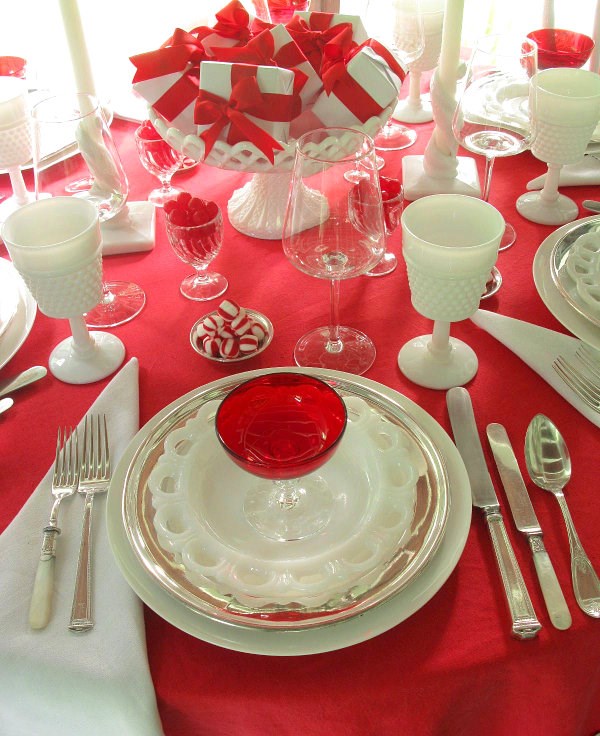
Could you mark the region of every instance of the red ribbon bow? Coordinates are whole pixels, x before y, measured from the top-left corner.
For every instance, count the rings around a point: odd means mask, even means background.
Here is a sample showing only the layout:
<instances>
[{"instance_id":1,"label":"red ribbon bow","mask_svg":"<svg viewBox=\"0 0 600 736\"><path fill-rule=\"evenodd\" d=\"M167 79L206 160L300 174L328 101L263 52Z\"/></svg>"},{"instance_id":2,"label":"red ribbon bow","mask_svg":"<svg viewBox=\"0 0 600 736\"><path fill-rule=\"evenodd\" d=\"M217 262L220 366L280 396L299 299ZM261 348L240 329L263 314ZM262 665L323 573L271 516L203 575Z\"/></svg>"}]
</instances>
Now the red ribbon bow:
<instances>
[{"instance_id":1,"label":"red ribbon bow","mask_svg":"<svg viewBox=\"0 0 600 736\"><path fill-rule=\"evenodd\" d=\"M211 126L200 135L205 144L205 158L207 157L225 127L230 125L226 142L233 144L242 141L250 141L259 148L270 161L274 164L274 150L283 150L283 146L268 133L246 116L253 115L262 119L273 121L291 121L293 113L293 98L289 95L261 92L255 76L244 76L232 85L231 95L228 100L205 90L200 90L196 104L194 119L197 124Z\"/></svg>"},{"instance_id":2,"label":"red ribbon bow","mask_svg":"<svg viewBox=\"0 0 600 736\"><path fill-rule=\"evenodd\" d=\"M331 21L331 14L315 12L310 14L308 22L299 16L295 14L286 26L288 31L315 70L320 73L324 47L347 27L352 28L351 23L340 23L330 27L326 25Z\"/></svg>"},{"instance_id":3,"label":"red ribbon bow","mask_svg":"<svg viewBox=\"0 0 600 736\"><path fill-rule=\"evenodd\" d=\"M250 21L250 15L239 0L232 0L222 9L216 13L217 23L212 27L215 32L222 36L238 40L245 43L251 38Z\"/></svg>"}]
</instances>

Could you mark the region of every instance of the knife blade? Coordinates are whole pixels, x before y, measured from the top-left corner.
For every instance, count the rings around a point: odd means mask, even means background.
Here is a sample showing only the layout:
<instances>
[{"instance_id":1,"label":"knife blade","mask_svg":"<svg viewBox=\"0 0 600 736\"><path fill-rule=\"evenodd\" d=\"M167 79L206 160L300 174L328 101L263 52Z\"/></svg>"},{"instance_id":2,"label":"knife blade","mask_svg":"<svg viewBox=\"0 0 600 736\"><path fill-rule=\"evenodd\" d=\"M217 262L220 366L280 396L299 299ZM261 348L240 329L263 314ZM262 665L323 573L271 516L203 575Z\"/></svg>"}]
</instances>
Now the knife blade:
<instances>
[{"instance_id":1,"label":"knife blade","mask_svg":"<svg viewBox=\"0 0 600 736\"><path fill-rule=\"evenodd\" d=\"M14 401L10 398L2 398L4 399L0 399L0 414L1 414L13 406Z\"/></svg>"},{"instance_id":2,"label":"knife blade","mask_svg":"<svg viewBox=\"0 0 600 736\"><path fill-rule=\"evenodd\" d=\"M456 445L465 465L471 486L473 505L482 509L492 541L512 621L512 634L518 639L530 639L536 637L541 625L536 615L516 558L506 531L499 503L487 466L476 423L470 396L467 390L460 386L447 391L447 405Z\"/></svg>"},{"instance_id":3,"label":"knife blade","mask_svg":"<svg viewBox=\"0 0 600 736\"><path fill-rule=\"evenodd\" d=\"M47 373L47 369L42 366L34 366L11 378L5 379L0 381L0 397L12 392L44 377Z\"/></svg>"},{"instance_id":4,"label":"knife blade","mask_svg":"<svg viewBox=\"0 0 600 736\"><path fill-rule=\"evenodd\" d=\"M533 507L506 430L501 424L492 423L487 426L487 436L512 513L516 527L527 537L531 550L541 589L552 624L558 629L565 630L571 626L572 618L553 566L544 544L542 530Z\"/></svg>"}]
</instances>

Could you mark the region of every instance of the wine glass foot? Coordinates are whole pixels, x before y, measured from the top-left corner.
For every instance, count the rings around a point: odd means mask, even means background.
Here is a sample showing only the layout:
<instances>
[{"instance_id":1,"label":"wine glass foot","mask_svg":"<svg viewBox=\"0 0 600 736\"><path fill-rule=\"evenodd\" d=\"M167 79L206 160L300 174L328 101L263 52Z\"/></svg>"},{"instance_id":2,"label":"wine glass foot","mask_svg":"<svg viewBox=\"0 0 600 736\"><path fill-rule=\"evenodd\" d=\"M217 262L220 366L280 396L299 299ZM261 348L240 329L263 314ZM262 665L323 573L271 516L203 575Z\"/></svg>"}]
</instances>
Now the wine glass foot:
<instances>
[{"instance_id":1,"label":"wine glass foot","mask_svg":"<svg viewBox=\"0 0 600 736\"><path fill-rule=\"evenodd\" d=\"M436 354L431 348L432 335L423 335L410 341L403 346L398 355L398 364L401 371L408 379L417 385L434 389L447 389L457 386L466 385L475 375L478 368L478 359L472 348L463 342L453 337L449 337L449 348L447 352Z\"/></svg>"},{"instance_id":2,"label":"wine glass foot","mask_svg":"<svg viewBox=\"0 0 600 736\"><path fill-rule=\"evenodd\" d=\"M549 225L562 225L575 220L578 216L578 208L576 203L571 199L562 194L558 194L557 198L550 201L542 200L540 191L526 192L518 198L516 203L517 211L524 217L529 220L540 224Z\"/></svg>"},{"instance_id":3,"label":"wine glass foot","mask_svg":"<svg viewBox=\"0 0 600 736\"><path fill-rule=\"evenodd\" d=\"M75 193L86 192L90 190L94 183L94 179L91 177L85 177L78 179L71 182L65 186L65 191L69 193Z\"/></svg>"},{"instance_id":4,"label":"wine glass foot","mask_svg":"<svg viewBox=\"0 0 600 736\"><path fill-rule=\"evenodd\" d=\"M175 198L183 191L175 187L170 186L168 189L158 188L152 191L148 196L148 201L158 207L163 207L166 202Z\"/></svg>"},{"instance_id":5,"label":"wine glass foot","mask_svg":"<svg viewBox=\"0 0 600 736\"><path fill-rule=\"evenodd\" d=\"M201 276L194 274L187 277L181 282L180 289L183 296L194 301L205 301L213 299L222 295L228 289L228 281L224 276L218 273L208 273Z\"/></svg>"},{"instance_id":6,"label":"wine glass foot","mask_svg":"<svg viewBox=\"0 0 600 736\"><path fill-rule=\"evenodd\" d=\"M331 339L331 329L328 325L313 330L305 334L298 342L294 350L294 360L299 367L317 367L348 372L358 375L365 373L372 365L376 356L375 346L368 336L358 330L344 326L338 327L338 339L333 343Z\"/></svg>"},{"instance_id":7,"label":"wine glass foot","mask_svg":"<svg viewBox=\"0 0 600 736\"><path fill-rule=\"evenodd\" d=\"M505 223L505 229L502 237L500 241L498 250L501 251L507 250L509 248L515 243L516 239L516 232L514 227L509 223Z\"/></svg>"},{"instance_id":8,"label":"wine glass foot","mask_svg":"<svg viewBox=\"0 0 600 736\"><path fill-rule=\"evenodd\" d=\"M495 266L491 272L487 280L485 285L485 289L481 296L481 300L489 298L498 292L502 284L502 276L499 270Z\"/></svg>"},{"instance_id":9,"label":"wine glass foot","mask_svg":"<svg viewBox=\"0 0 600 736\"><path fill-rule=\"evenodd\" d=\"M394 253L386 252L377 265L364 275L374 277L387 275L393 272L396 268L398 264L397 258Z\"/></svg>"},{"instance_id":10,"label":"wine glass foot","mask_svg":"<svg viewBox=\"0 0 600 736\"><path fill-rule=\"evenodd\" d=\"M385 151L388 150L400 150L412 146L415 142L417 138L416 132L403 125L393 122L386 124L374 140L376 149Z\"/></svg>"},{"instance_id":11,"label":"wine glass foot","mask_svg":"<svg viewBox=\"0 0 600 736\"><path fill-rule=\"evenodd\" d=\"M431 105L429 102L421 100L419 104L415 104L407 98L399 101L393 114L393 118L403 123L416 124L420 124L430 122L434 119Z\"/></svg>"},{"instance_id":12,"label":"wine glass foot","mask_svg":"<svg viewBox=\"0 0 600 736\"><path fill-rule=\"evenodd\" d=\"M139 314L146 302L146 296L142 288L132 282L112 281L103 283L103 299L98 305L84 315L86 326L91 327L114 327L126 323Z\"/></svg>"},{"instance_id":13,"label":"wine glass foot","mask_svg":"<svg viewBox=\"0 0 600 736\"><path fill-rule=\"evenodd\" d=\"M334 505L331 490L323 478L317 476L293 481L278 481L270 483L266 482L250 490L244 502L244 513L248 522L264 537L279 541L294 541L313 536L323 529L331 519Z\"/></svg>"},{"instance_id":14,"label":"wine glass foot","mask_svg":"<svg viewBox=\"0 0 600 736\"><path fill-rule=\"evenodd\" d=\"M121 340L110 333L94 331L89 334L94 346L89 352L80 352L75 347L73 337L66 338L55 347L50 356L49 363L49 369L56 378L66 383L73 384L85 384L98 381L114 373L123 362L125 355L125 349Z\"/></svg>"}]
</instances>

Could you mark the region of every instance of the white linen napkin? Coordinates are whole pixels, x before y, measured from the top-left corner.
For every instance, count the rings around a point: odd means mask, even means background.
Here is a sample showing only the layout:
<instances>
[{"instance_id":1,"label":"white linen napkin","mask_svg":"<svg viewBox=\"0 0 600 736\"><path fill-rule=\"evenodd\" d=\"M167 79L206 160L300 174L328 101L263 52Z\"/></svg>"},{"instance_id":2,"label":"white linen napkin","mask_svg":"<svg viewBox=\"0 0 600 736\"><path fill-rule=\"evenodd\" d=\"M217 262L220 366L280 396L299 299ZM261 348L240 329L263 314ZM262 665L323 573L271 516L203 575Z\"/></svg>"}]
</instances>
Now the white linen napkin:
<instances>
[{"instance_id":1,"label":"white linen napkin","mask_svg":"<svg viewBox=\"0 0 600 736\"><path fill-rule=\"evenodd\" d=\"M47 523L51 505L52 467L0 539L0 728L1 736L68 736L75 733L90 736L162 736L162 731L147 659L142 603L124 580L112 556L106 533L105 513L106 493L96 497L93 512L93 597L96 626L91 631L79 633L68 631L81 531L84 498L79 494L63 500L58 521L63 533L58 537L52 617L46 629L34 631L28 625L28 610L44 527ZM103 390L89 411L106 412L112 461L116 463L139 427L138 361L133 357Z\"/></svg>"},{"instance_id":2,"label":"white linen napkin","mask_svg":"<svg viewBox=\"0 0 600 736\"><path fill-rule=\"evenodd\" d=\"M578 347L582 344L579 339L529 323L485 310L478 310L471 319L478 326L490 334L516 354L531 368L536 372L568 402L595 425L600 427L600 414L588 407L564 382L552 367L553 361L561 354L567 361L573 357Z\"/></svg>"},{"instance_id":3,"label":"white linen napkin","mask_svg":"<svg viewBox=\"0 0 600 736\"><path fill-rule=\"evenodd\" d=\"M586 155L582 161L576 164L562 166L559 176L559 186L573 186L596 185L600 184L600 161L595 155ZM526 186L526 190L541 190L545 184L546 173L529 181Z\"/></svg>"}]
</instances>

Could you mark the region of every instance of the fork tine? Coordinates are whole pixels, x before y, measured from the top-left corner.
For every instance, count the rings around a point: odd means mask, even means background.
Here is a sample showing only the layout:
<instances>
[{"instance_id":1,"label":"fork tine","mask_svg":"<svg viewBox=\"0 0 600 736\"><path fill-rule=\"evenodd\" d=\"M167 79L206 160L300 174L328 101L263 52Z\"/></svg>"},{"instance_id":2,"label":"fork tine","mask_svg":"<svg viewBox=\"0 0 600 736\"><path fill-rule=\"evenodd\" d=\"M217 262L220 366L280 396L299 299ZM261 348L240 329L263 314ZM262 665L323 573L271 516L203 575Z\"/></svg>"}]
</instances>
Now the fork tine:
<instances>
[{"instance_id":1,"label":"fork tine","mask_svg":"<svg viewBox=\"0 0 600 736\"><path fill-rule=\"evenodd\" d=\"M568 362L561 356L559 356L553 363L553 368L561 377L565 382L588 406L596 411L600 411L600 390L592 383L587 379Z\"/></svg>"},{"instance_id":2,"label":"fork tine","mask_svg":"<svg viewBox=\"0 0 600 736\"><path fill-rule=\"evenodd\" d=\"M598 356L593 354L591 347L583 344L578 349L576 353L577 357L585 367L594 377L600 381L600 364Z\"/></svg>"}]
</instances>

